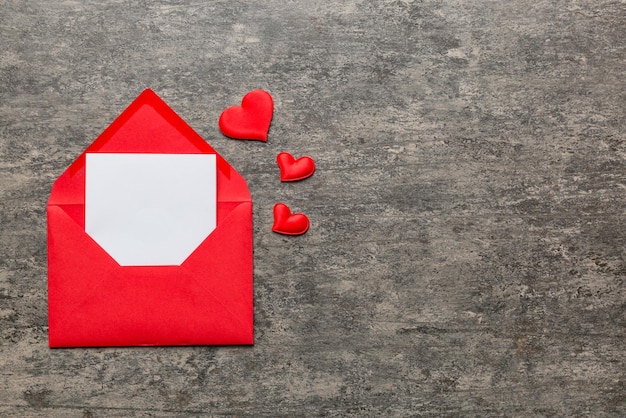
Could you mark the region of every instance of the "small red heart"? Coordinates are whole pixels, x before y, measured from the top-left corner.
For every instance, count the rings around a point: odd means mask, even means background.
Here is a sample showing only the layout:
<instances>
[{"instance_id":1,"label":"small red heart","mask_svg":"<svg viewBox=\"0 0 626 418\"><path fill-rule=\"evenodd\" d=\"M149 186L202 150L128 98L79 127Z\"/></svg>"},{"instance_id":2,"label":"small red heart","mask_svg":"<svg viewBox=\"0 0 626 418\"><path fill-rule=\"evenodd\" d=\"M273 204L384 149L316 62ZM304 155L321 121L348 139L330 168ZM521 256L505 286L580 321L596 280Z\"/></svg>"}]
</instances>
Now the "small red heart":
<instances>
[{"instance_id":1,"label":"small red heart","mask_svg":"<svg viewBox=\"0 0 626 418\"><path fill-rule=\"evenodd\" d=\"M273 210L274 214L274 223L272 227L272 231L282 234L289 235L299 235L303 234L308 230L310 223L308 217L301 213L292 214L290 208L286 205L282 203L276 203Z\"/></svg>"},{"instance_id":2,"label":"small red heart","mask_svg":"<svg viewBox=\"0 0 626 418\"><path fill-rule=\"evenodd\" d=\"M273 113L273 100L271 96L267 91L261 90L254 90L247 93L243 98L240 106L232 106L225 109L220 116L218 124L220 129L223 134L231 138L238 139L245 139L266 141L269 128Z\"/></svg>"},{"instance_id":3,"label":"small red heart","mask_svg":"<svg viewBox=\"0 0 626 418\"><path fill-rule=\"evenodd\" d=\"M284 182L301 180L310 177L315 172L315 164L313 159L307 156L303 156L297 159L295 159L289 152L282 152L277 155L276 159L280 170L280 180Z\"/></svg>"}]
</instances>

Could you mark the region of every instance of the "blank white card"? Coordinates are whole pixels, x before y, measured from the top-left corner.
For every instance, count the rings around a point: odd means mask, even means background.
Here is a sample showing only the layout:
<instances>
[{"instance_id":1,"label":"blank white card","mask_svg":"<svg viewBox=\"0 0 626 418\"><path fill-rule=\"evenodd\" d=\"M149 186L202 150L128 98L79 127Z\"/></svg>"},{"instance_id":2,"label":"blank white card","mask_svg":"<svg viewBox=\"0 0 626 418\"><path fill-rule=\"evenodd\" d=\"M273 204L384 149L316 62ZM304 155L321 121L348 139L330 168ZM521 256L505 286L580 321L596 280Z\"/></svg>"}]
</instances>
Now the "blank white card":
<instances>
[{"instance_id":1,"label":"blank white card","mask_svg":"<svg viewBox=\"0 0 626 418\"><path fill-rule=\"evenodd\" d=\"M87 153L86 158L85 230L98 244L122 266L139 266L180 265L216 227L216 154L149 154Z\"/></svg>"}]
</instances>

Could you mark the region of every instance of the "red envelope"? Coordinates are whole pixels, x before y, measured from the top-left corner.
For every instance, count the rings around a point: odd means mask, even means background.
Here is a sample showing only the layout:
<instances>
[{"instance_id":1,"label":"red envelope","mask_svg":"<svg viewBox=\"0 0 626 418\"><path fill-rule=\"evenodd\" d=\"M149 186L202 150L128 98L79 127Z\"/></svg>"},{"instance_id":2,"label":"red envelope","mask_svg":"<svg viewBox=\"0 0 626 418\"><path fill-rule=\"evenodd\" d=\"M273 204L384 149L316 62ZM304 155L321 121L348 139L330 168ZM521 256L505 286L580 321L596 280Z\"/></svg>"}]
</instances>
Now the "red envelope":
<instances>
[{"instance_id":1,"label":"red envelope","mask_svg":"<svg viewBox=\"0 0 626 418\"><path fill-rule=\"evenodd\" d=\"M189 345L253 345L253 261L252 238L252 201L246 182L228 163L151 90L145 90L54 183L47 208L48 222L48 257L49 347ZM179 266L120 266L85 230L85 201L86 153L191 154L215 154L217 166L217 193L216 227Z\"/></svg>"}]
</instances>

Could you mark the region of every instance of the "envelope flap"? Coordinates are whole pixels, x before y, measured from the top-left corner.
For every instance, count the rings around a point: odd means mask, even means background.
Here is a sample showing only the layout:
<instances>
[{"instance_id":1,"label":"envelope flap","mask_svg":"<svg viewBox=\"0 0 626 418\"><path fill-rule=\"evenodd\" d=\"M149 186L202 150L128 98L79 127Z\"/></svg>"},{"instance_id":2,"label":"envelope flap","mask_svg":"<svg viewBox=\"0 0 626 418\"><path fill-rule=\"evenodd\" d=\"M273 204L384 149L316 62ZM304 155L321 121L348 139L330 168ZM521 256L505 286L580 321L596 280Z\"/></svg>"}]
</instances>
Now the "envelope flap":
<instances>
[{"instance_id":1,"label":"envelope flap","mask_svg":"<svg viewBox=\"0 0 626 418\"><path fill-rule=\"evenodd\" d=\"M120 114L87 149L87 153L101 152L112 153L215 153L214 149L199 135L157 95L151 89L146 89Z\"/></svg>"},{"instance_id":2,"label":"envelope flap","mask_svg":"<svg viewBox=\"0 0 626 418\"><path fill-rule=\"evenodd\" d=\"M231 209L223 218L217 229L203 242L201 246L188 257L181 266L190 272L200 287L204 289L232 311L241 313L240 319L242 323L251 323L253 313L252 292L252 276L253 272L252 253L252 206L251 202L239 204Z\"/></svg>"},{"instance_id":3,"label":"envelope flap","mask_svg":"<svg viewBox=\"0 0 626 418\"><path fill-rule=\"evenodd\" d=\"M217 200L237 202L252 201L245 179L200 136L161 99L152 90L147 89L138 96L85 151L77 159L54 183L48 205L84 205L85 183L85 153L148 153L179 154L208 153L217 155L218 174L217 179Z\"/></svg>"},{"instance_id":4,"label":"envelope flap","mask_svg":"<svg viewBox=\"0 0 626 418\"><path fill-rule=\"evenodd\" d=\"M66 311L71 310L83 300L85 295L92 293L99 283L93 280L93 271L98 271L101 277L106 277L105 272L109 272L119 267L118 263L111 257L91 238L84 231L61 207L48 207L49 248L48 253L49 275L48 285L49 305L49 310ZM78 281L63 280L64 278L74 276L84 278ZM79 251L83 254L89 254L89 257L77 257L75 251ZM57 297L63 298L57 301Z\"/></svg>"}]
</instances>

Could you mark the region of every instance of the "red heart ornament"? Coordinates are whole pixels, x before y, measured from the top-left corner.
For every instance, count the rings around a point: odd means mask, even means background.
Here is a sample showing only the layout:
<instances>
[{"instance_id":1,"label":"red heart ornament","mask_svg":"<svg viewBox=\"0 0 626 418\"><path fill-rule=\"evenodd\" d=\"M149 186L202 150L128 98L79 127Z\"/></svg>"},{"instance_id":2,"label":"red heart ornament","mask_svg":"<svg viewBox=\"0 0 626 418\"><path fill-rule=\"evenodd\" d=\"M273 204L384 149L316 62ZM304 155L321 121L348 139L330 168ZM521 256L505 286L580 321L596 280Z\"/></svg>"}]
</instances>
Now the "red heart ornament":
<instances>
[{"instance_id":1,"label":"red heart ornament","mask_svg":"<svg viewBox=\"0 0 626 418\"><path fill-rule=\"evenodd\" d=\"M220 129L223 134L231 138L238 139L245 139L266 141L269 128L273 113L273 100L271 96L267 91L261 90L254 90L247 93L243 98L240 106L232 106L225 109L220 116L218 124Z\"/></svg>"},{"instance_id":2,"label":"red heart ornament","mask_svg":"<svg viewBox=\"0 0 626 418\"><path fill-rule=\"evenodd\" d=\"M297 213L293 214L288 206L282 203L276 203L273 210L274 214L274 223L272 227L272 231L286 235L299 235L303 234L308 230L310 223L308 217L301 213Z\"/></svg>"},{"instance_id":3,"label":"red heart ornament","mask_svg":"<svg viewBox=\"0 0 626 418\"><path fill-rule=\"evenodd\" d=\"M280 180L284 182L295 181L301 180L310 177L315 172L315 164L313 159L307 156L303 156L297 159L295 159L289 152L282 152L278 154L276 159L280 170Z\"/></svg>"}]
</instances>

